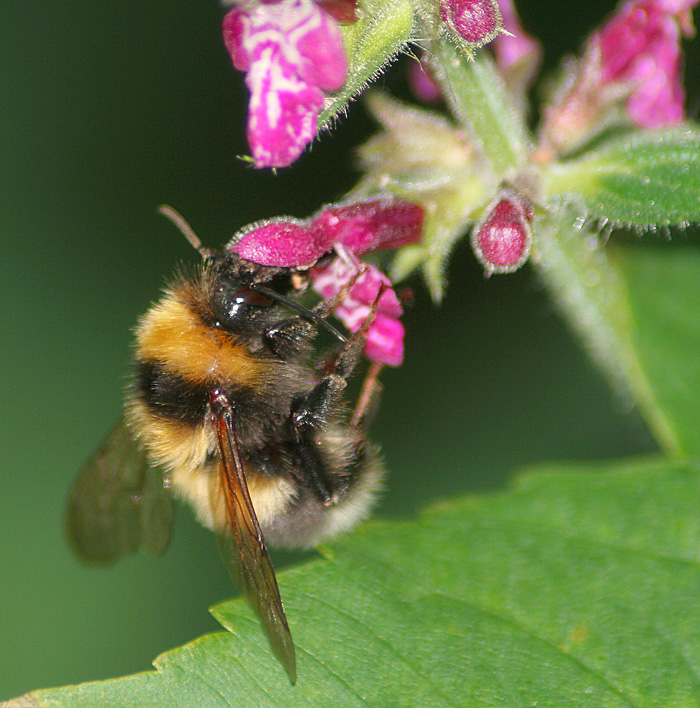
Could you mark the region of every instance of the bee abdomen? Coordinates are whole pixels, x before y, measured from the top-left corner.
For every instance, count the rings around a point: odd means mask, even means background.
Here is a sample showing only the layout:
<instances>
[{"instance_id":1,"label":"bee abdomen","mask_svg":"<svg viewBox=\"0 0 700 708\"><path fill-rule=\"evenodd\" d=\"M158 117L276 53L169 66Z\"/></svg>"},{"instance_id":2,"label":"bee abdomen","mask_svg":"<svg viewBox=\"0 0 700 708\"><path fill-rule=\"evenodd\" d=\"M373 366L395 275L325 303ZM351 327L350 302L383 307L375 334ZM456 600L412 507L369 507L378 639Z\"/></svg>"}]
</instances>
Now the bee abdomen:
<instances>
[{"instance_id":1,"label":"bee abdomen","mask_svg":"<svg viewBox=\"0 0 700 708\"><path fill-rule=\"evenodd\" d=\"M210 391L210 387L202 383L192 382L173 372L168 370L162 362L146 361L140 361L137 365L135 389L138 398L143 401L152 413L164 418L180 420L195 424L204 420L208 410Z\"/></svg>"}]
</instances>

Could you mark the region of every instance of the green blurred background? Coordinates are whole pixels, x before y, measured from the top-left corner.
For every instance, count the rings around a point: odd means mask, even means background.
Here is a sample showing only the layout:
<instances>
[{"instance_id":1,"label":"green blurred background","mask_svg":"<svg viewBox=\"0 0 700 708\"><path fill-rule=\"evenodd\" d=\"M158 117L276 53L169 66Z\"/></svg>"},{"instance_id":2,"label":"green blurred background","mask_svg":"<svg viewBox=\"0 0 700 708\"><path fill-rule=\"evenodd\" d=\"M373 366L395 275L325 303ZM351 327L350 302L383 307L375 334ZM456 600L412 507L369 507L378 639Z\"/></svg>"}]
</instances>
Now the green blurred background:
<instances>
[{"instance_id":1,"label":"green blurred background","mask_svg":"<svg viewBox=\"0 0 700 708\"><path fill-rule=\"evenodd\" d=\"M332 141L326 135L295 169L276 176L254 172L234 157L247 151L243 136L246 95L219 42L220 8L213 2L84 3L78 0L40 4L5 2L0 32L1 145L0 185L3 273L0 315L6 337L0 351L3 376L0 508L0 700L37 688L116 676L148 669L155 655L218 627L205 608L233 594L211 535L197 526L187 508L179 509L173 546L161 560L135 556L108 570L81 567L64 543L62 524L65 497L75 473L118 416L129 363L131 328L179 261L197 259L185 240L154 209L164 201L183 211L207 245L220 245L247 222L281 213L304 217L352 185L351 149L372 127L358 105L340 125ZM407 517L434 497L502 487L517 465L552 458L605 458L654 449L639 417L610 392L563 326L531 270L485 280L466 247L455 253L446 303L434 310L417 282L415 307L407 313L407 364L386 374L384 403L373 435L382 445L391 474L380 514ZM549 4L524 6L525 25L536 35L548 33L547 66L574 46L612 4L559 3L561 29L552 35L554 21ZM401 83L401 71L386 80Z\"/></svg>"}]
</instances>

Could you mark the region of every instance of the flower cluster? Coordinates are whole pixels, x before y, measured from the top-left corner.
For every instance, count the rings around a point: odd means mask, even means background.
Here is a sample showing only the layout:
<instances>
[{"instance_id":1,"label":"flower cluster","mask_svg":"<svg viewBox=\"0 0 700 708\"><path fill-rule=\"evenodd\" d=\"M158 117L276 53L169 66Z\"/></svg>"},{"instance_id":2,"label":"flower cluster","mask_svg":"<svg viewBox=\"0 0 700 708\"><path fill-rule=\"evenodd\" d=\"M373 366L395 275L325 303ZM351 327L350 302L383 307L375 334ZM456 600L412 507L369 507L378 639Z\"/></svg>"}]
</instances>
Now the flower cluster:
<instances>
[{"instance_id":1,"label":"flower cluster","mask_svg":"<svg viewBox=\"0 0 700 708\"><path fill-rule=\"evenodd\" d=\"M398 319L402 313L401 305L388 278L374 266L360 261L360 257L369 251L397 248L420 239L423 222L423 209L404 200L378 198L349 204L328 206L306 221L282 218L250 226L238 235L229 247L241 257L259 264L308 270L313 287L325 300L341 296L334 313L352 333L357 331L368 318L372 319L366 334L365 355L376 363L397 366L403 362L404 327ZM319 260L330 253L336 254L331 260L315 267Z\"/></svg>"},{"instance_id":2,"label":"flower cluster","mask_svg":"<svg viewBox=\"0 0 700 708\"><path fill-rule=\"evenodd\" d=\"M324 93L341 88L347 75L347 64L341 35L335 20L312 0L282 0L278 2L238 4L226 14L223 23L224 41L235 68L246 73L246 84L250 91L247 137L256 167L282 167L293 163L316 135L317 119L324 106Z\"/></svg>"}]
</instances>

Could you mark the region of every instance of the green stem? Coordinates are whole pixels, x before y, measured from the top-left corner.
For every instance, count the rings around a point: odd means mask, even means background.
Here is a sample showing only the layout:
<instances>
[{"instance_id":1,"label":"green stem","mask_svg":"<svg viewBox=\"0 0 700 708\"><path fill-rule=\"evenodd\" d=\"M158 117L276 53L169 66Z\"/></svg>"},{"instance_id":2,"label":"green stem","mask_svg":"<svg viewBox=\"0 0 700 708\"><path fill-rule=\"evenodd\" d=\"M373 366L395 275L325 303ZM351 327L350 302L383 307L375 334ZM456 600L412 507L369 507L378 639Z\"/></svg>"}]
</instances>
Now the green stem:
<instances>
[{"instance_id":1,"label":"green stem","mask_svg":"<svg viewBox=\"0 0 700 708\"><path fill-rule=\"evenodd\" d=\"M431 48L439 59L439 64L436 68L436 78L440 84L446 100L454 114L469 132L498 177L506 179L525 163L531 144L531 139L523 120L521 112L516 109L501 77L488 53L482 50L477 53L474 59L466 58L450 39L443 37Z\"/></svg>"}]
</instances>

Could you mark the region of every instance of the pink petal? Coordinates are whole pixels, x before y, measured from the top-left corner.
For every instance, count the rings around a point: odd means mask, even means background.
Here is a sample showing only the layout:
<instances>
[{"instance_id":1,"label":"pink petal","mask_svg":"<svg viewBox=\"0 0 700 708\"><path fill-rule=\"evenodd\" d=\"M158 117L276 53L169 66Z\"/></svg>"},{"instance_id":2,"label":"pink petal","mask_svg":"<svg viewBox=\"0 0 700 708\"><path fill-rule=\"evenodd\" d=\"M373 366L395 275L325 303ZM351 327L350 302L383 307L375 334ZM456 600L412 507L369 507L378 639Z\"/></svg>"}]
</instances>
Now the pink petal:
<instances>
[{"instance_id":1,"label":"pink petal","mask_svg":"<svg viewBox=\"0 0 700 708\"><path fill-rule=\"evenodd\" d=\"M378 314L367 332L365 348L365 354L371 361L395 367L402 365L404 352L404 326L399 320Z\"/></svg>"},{"instance_id":2,"label":"pink petal","mask_svg":"<svg viewBox=\"0 0 700 708\"><path fill-rule=\"evenodd\" d=\"M225 15L223 22L223 37L225 46L231 57L233 66L240 71L246 72L250 69L251 61L250 53L247 47L247 41L250 30L250 20L248 14L235 7Z\"/></svg>"},{"instance_id":3,"label":"pink petal","mask_svg":"<svg viewBox=\"0 0 700 708\"><path fill-rule=\"evenodd\" d=\"M540 55L539 43L527 34L521 25L512 0L497 0L503 19L503 28L510 34L502 33L495 38L493 48L500 71L504 73L513 67L527 61L531 61L536 69L539 63Z\"/></svg>"},{"instance_id":4,"label":"pink petal","mask_svg":"<svg viewBox=\"0 0 700 708\"><path fill-rule=\"evenodd\" d=\"M298 68L299 76L307 82L325 91L335 91L341 88L345 82L348 67L341 33L335 21L329 15L314 4L315 12L297 31L298 38L297 44L300 60Z\"/></svg>"},{"instance_id":5,"label":"pink petal","mask_svg":"<svg viewBox=\"0 0 700 708\"><path fill-rule=\"evenodd\" d=\"M401 305L386 276L371 265L363 264L369 269L359 277L348 295L336 309L334 313L352 333L357 331L370 316L381 287L385 286L377 304L375 318L367 333L365 353L372 361L397 366L401 364L403 357L403 343L404 327L397 319L402 313ZM359 261L348 263L337 257L329 266L313 273L313 287L326 299L333 297L347 285L360 266Z\"/></svg>"},{"instance_id":6,"label":"pink petal","mask_svg":"<svg viewBox=\"0 0 700 708\"><path fill-rule=\"evenodd\" d=\"M249 108L247 135L256 167L284 167L295 161L316 135L317 117L323 107L323 93L300 80L272 47L268 47L253 65L246 78L246 83L251 93Z\"/></svg>"},{"instance_id":7,"label":"pink petal","mask_svg":"<svg viewBox=\"0 0 700 708\"><path fill-rule=\"evenodd\" d=\"M280 0L280 1L239 6L229 11L223 21L224 42L235 67L247 72L246 83L251 93L248 120L247 137L256 167L284 167L296 160L316 134L318 116L325 104L322 90L336 90L343 86L348 70L341 33L335 21L312 0Z\"/></svg>"},{"instance_id":8,"label":"pink petal","mask_svg":"<svg viewBox=\"0 0 700 708\"><path fill-rule=\"evenodd\" d=\"M602 61L601 78L604 84L617 83L629 83L632 88L627 105L631 119L641 127L654 128L677 124L683 120L685 99L682 84L682 68L680 44L681 28L673 14L685 11L698 0L629 0L604 26L590 41L600 43Z\"/></svg>"},{"instance_id":9,"label":"pink petal","mask_svg":"<svg viewBox=\"0 0 700 708\"><path fill-rule=\"evenodd\" d=\"M373 305L377 300L377 312L392 317L399 317L402 313L402 308L399 300L388 278L372 265L364 264L365 272L360 275L351 289L347 297L343 302L343 306L349 307L364 305Z\"/></svg>"},{"instance_id":10,"label":"pink petal","mask_svg":"<svg viewBox=\"0 0 700 708\"><path fill-rule=\"evenodd\" d=\"M314 263L322 254L329 250L330 246L326 241L318 242L321 235L304 224L288 219L278 219L259 226L254 226L235 240L229 248L243 258L262 265L286 267L295 267Z\"/></svg>"},{"instance_id":11,"label":"pink petal","mask_svg":"<svg viewBox=\"0 0 700 708\"><path fill-rule=\"evenodd\" d=\"M680 124L684 118L684 92L680 80L676 80L676 76L671 79L663 68L653 65L648 68L643 79L643 85L630 96L627 102L627 108L631 119L639 126L650 129L658 128Z\"/></svg>"},{"instance_id":12,"label":"pink petal","mask_svg":"<svg viewBox=\"0 0 700 708\"><path fill-rule=\"evenodd\" d=\"M325 208L312 222L314 227L321 229L328 233L332 241L343 245L354 253L360 255L370 250L395 248L420 240L424 215L421 207L400 199L373 199L346 205Z\"/></svg>"},{"instance_id":13,"label":"pink petal","mask_svg":"<svg viewBox=\"0 0 700 708\"><path fill-rule=\"evenodd\" d=\"M431 72L429 63L430 59L428 54L423 53L418 61L411 61L408 65L408 79L411 89L416 97L420 100L429 104L434 104L440 102L442 98L441 90L433 78Z\"/></svg>"}]
</instances>

